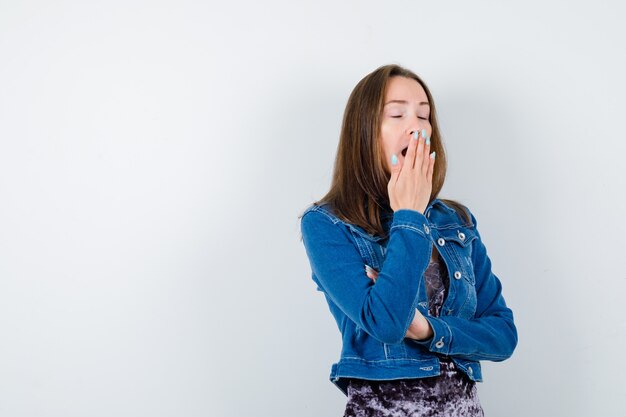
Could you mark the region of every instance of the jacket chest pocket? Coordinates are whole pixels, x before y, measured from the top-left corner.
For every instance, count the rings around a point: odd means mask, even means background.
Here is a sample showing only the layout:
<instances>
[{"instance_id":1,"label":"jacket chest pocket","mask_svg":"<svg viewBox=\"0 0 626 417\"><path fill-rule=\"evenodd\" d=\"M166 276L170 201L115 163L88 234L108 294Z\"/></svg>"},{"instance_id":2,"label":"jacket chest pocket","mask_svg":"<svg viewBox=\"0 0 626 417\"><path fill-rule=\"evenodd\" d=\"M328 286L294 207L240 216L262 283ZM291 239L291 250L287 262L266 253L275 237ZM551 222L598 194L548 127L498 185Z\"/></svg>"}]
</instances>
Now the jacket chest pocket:
<instances>
[{"instance_id":1,"label":"jacket chest pocket","mask_svg":"<svg viewBox=\"0 0 626 417\"><path fill-rule=\"evenodd\" d=\"M448 298L442 313L467 318L473 317L476 309L477 300L476 296L474 266L472 260L472 243L477 237L474 231L470 229L461 227L438 230L438 237L435 242L439 251L443 253L444 257L448 260L448 271L450 282Z\"/></svg>"},{"instance_id":2,"label":"jacket chest pocket","mask_svg":"<svg viewBox=\"0 0 626 417\"><path fill-rule=\"evenodd\" d=\"M382 239L374 236L366 235L360 229L351 228L351 232L355 241L356 246L362 258L364 263L379 272L383 264L386 250L385 246L380 244Z\"/></svg>"}]
</instances>

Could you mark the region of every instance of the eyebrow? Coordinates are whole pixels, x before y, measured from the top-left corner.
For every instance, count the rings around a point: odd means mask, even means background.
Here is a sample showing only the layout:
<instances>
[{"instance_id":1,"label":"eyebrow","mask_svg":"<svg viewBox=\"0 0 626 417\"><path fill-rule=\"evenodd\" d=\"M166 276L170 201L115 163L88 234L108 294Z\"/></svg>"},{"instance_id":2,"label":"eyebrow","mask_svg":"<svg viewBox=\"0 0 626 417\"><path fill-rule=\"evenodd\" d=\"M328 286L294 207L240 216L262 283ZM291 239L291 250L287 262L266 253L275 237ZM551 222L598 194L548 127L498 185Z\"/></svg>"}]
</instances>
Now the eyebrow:
<instances>
[{"instance_id":1,"label":"eyebrow","mask_svg":"<svg viewBox=\"0 0 626 417\"><path fill-rule=\"evenodd\" d=\"M389 104L395 103L404 104L408 104L408 101L404 100L391 100L386 103L385 102L385 106ZM419 105L428 105L429 107L429 103L427 102L420 102Z\"/></svg>"}]
</instances>

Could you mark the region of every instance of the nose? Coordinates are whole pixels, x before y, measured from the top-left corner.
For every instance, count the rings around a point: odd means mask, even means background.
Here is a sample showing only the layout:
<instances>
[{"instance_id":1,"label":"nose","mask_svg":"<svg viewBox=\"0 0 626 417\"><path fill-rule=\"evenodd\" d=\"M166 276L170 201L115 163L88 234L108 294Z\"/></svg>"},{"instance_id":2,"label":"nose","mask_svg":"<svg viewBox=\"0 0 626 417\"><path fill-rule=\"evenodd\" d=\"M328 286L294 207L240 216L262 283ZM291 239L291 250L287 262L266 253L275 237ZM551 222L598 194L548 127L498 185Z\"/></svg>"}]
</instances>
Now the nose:
<instances>
[{"instance_id":1,"label":"nose","mask_svg":"<svg viewBox=\"0 0 626 417\"><path fill-rule=\"evenodd\" d=\"M410 121L409 125L407 127L407 132L411 138L413 135L416 131L418 135L421 134L422 130L427 129L427 125L422 123L423 121L416 118L416 119Z\"/></svg>"},{"instance_id":2,"label":"nose","mask_svg":"<svg viewBox=\"0 0 626 417\"><path fill-rule=\"evenodd\" d=\"M408 132L409 136L413 137L414 132L418 132L418 135L421 130L422 130L422 127L417 119L413 121L412 120L408 127Z\"/></svg>"},{"instance_id":3,"label":"nose","mask_svg":"<svg viewBox=\"0 0 626 417\"><path fill-rule=\"evenodd\" d=\"M413 137L413 136L416 131L418 135L420 134L421 130L420 128L416 127L416 128L409 131L409 136L412 137Z\"/></svg>"}]
</instances>

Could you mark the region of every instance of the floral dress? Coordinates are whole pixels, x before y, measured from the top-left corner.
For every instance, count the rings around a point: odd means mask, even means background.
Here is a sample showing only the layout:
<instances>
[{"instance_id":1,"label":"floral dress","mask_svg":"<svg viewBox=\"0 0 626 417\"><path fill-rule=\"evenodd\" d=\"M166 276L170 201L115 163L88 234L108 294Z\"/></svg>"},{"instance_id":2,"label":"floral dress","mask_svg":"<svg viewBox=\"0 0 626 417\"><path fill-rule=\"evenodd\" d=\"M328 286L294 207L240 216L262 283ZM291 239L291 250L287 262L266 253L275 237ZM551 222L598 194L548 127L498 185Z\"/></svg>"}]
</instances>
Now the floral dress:
<instances>
[{"instance_id":1,"label":"floral dress","mask_svg":"<svg viewBox=\"0 0 626 417\"><path fill-rule=\"evenodd\" d=\"M351 378L347 389L348 397L344 417L398 417L441 416L449 417L462 416L467 417L484 416L477 394L476 383L468 378L463 372L459 371L449 357L441 356L440 361L441 372L440 376L412 379L401 379L380 381ZM424 274L429 302L429 313L433 316L438 316L446 296L449 279L445 265L437 252L436 260L431 260Z\"/></svg>"}]
</instances>

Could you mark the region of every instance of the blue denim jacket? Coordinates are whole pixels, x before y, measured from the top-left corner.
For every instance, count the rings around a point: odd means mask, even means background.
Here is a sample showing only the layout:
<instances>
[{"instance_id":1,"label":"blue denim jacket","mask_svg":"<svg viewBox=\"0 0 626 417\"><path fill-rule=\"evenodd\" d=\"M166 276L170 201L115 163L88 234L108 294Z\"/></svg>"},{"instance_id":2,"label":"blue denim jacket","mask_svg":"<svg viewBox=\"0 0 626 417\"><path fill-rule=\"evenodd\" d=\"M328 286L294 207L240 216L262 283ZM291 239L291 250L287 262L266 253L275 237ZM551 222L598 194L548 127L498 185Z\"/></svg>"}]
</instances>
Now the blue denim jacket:
<instances>
[{"instance_id":1,"label":"blue denim jacket","mask_svg":"<svg viewBox=\"0 0 626 417\"><path fill-rule=\"evenodd\" d=\"M468 224L453 208L436 198L428 205L423 214L415 210L403 209L389 213L381 218L388 234L384 236L372 236L359 227L340 220L328 205L311 206L304 211L301 221L302 238L312 269L312 278L324 295L342 336L342 349L339 361L331 366L330 380L346 395L349 377L374 380L429 377L440 375L439 356L448 356L473 381L482 381L480 360L503 361L511 356L517 344L517 334L512 311L508 308L502 295L501 282L491 270L491 263L476 226L476 219L468 209L472 222ZM434 248L438 250L450 276L449 289L439 317L429 316L426 287L423 277ZM432 327L434 335L430 340L420 341L404 337L415 315L416 308L424 315ZM366 276L364 263L379 272L375 282Z\"/></svg>"}]
</instances>

